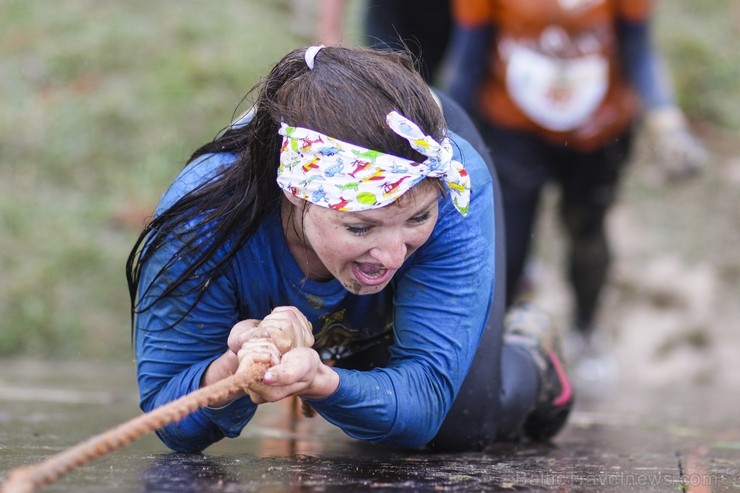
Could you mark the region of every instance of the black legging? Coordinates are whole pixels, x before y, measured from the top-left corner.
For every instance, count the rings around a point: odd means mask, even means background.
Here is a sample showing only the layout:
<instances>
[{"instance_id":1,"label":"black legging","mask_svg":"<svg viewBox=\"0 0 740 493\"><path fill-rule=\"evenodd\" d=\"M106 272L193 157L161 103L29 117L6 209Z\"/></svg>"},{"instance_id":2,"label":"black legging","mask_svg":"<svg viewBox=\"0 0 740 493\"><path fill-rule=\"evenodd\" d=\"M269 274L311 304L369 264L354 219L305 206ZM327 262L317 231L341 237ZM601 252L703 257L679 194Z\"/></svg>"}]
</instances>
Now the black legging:
<instances>
[{"instance_id":1,"label":"black legging","mask_svg":"<svg viewBox=\"0 0 740 493\"><path fill-rule=\"evenodd\" d=\"M486 328L473 361L471 368L453 405L437 435L430 445L434 450L443 451L479 450L495 440L513 437L519 434L524 421L536 404L539 385L539 373L529 353L521 347L503 343L503 321L506 304L505 293L505 249L502 200L496 171L486 145L469 116L451 99L440 93L443 111L449 128L469 142L485 160L493 180L495 227L495 281L493 302Z\"/></svg>"},{"instance_id":2,"label":"black legging","mask_svg":"<svg viewBox=\"0 0 740 493\"><path fill-rule=\"evenodd\" d=\"M589 152L578 152L569 148L548 143L534 135L481 124L482 135L496 157L496 166L503 190L507 256L507 298L513 302L529 251L541 193L547 183L554 182L560 187L559 213L567 236L567 261L568 277L575 296L576 311L573 323L574 327L583 330L591 330L598 305L599 296L606 279L610 263L610 254L605 225L606 216L615 199L621 173L628 159L632 140L629 130L606 145Z\"/></svg>"}]
</instances>

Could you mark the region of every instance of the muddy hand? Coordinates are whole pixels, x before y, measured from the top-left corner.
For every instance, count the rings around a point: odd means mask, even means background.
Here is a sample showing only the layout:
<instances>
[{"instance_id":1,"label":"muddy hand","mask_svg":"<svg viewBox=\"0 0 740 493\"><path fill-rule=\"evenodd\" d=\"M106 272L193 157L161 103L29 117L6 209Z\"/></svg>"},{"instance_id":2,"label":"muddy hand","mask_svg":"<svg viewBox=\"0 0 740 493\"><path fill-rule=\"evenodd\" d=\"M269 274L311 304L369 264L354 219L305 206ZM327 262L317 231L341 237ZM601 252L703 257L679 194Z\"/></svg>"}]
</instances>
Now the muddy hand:
<instances>
[{"instance_id":1,"label":"muddy hand","mask_svg":"<svg viewBox=\"0 0 740 493\"><path fill-rule=\"evenodd\" d=\"M244 391L256 405L267 402L262 396L266 387L263 381L265 372L271 367L279 364L282 355L278 347L270 337L264 337L255 337L250 339L244 343L237 353L239 364L236 373L240 373L250 375L250 379L249 385L244 388Z\"/></svg>"},{"instance_id":2,"label":"muddy hand","mask_svg":"<svg viewBox=\"0 0 740 493\"><path fill-rule=\"evenodd\" d=\"M314 343L314 338L312 332L312 325L304 315L297 308L290 306L280 306L273 309L271 313L265 317L259 325L260 328L267 331L269 335L283 354L296 347L311 347Z\"/></svg>"},{"instance_id":3,"label":"muddy hand","mask_svg":"<svg viewBox=\"0 0 740 493\"><path fill-rule=\"evenodd\" d=\"M679 110L673 107L649 111L646 117L646 124L655 155L665 174L666 178L670 181L682 180L695 175L707 166L709 159L709 152L700 140L693 135L685 118Z\"/></svg>"},{"instance_id":4,"label":"muddy hand","mask_svg":"<svg viewBox=\"0 0 740 493\"><path fill-rule=\"evenodd\" d=\"M233 352L238 353L244 343L254 338L270 338L275 343L281 354L284 354L295 347L311 347L314 342L311 324L301 312L295 307L275 307L270 314L260 321L254 320L245 320L235 325L229 337L228 345Z\"/></svg>"}]
</instances>

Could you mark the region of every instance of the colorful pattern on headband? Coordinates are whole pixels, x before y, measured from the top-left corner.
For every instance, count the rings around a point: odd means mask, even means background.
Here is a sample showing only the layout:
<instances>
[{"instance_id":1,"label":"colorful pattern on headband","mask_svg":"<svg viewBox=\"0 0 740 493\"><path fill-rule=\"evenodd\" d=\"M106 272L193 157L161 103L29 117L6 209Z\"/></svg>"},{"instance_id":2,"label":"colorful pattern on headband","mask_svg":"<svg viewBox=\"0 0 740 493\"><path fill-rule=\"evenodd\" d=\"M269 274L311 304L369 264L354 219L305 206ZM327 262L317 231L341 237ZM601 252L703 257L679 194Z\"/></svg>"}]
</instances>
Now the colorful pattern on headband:
<instances>
[{"instance_id":1,"label":"colorful pattern on headband","mask_svg":"<svg viewBox=\"0 0 740 493\"><path fill-rule=\"evenodd\" d=\"M459 162L452 160L452 147L447 137L440 143L422 132L417 125L396 112L390 112L387 117L388 126L400 136L406 138L414 149L429 158L422 163L368 149L332 138L314 130L282 124L279 132L283 137L277 180L278 185L292 194L320 206L341 211L359 211L383 207L393 202L426 177L442 178L448 186L454 207L463 215L467 215L470 198L470 180L467 172Z\"/></svg>"}]
</instances>

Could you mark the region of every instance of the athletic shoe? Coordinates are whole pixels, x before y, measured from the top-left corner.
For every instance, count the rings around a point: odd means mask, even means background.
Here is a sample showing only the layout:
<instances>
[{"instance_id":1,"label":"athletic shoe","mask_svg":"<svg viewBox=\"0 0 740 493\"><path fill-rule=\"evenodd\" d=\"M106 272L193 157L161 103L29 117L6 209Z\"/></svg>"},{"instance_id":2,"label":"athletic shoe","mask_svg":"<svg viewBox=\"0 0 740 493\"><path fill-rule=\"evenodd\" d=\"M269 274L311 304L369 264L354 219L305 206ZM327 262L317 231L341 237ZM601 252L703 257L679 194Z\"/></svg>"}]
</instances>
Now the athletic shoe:
<instances>
[{"instance_id":1,"label":"athletic shoe","mask_svg":"<svg viewBox=\"0 0 740 493\"><path fill-rule=\"evenodd\" d=\"M523 429L525 435L536 441L547 441L556 435L566 423L574 401L574 394L563 364L559 336L548 315L531 303L518 303L508 310L504 324L504 339L507 344L516 344L525 347L530 353L540 373L540 387L537 404L525 421Z\"/></svg>"},{"instance_id":2,"label":"athletic shoe","mask_svg":"<svg viewBox=\"0 0 740 493\"><path fill-rule=\"evenodd\" d=\"M579 394L588 399L601 400L607 397L618 386L619 378L619 367L611 349L613 345L605 332L599 329L588 331L584 331L574 328L568 332L565 338L565 350L574 387L578 390Z\"/></svg>"}]
</instances>

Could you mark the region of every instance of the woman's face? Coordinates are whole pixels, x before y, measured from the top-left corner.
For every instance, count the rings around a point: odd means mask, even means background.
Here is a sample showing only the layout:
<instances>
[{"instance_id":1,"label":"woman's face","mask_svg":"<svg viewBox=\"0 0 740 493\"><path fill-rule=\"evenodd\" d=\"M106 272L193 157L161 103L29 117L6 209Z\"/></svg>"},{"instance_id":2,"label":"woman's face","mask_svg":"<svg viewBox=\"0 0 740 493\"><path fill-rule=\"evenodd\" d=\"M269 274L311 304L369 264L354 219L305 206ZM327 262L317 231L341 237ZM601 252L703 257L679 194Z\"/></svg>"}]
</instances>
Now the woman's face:
<instances>
[{"instance_id":1,"label":"woman's face","mask_svg":"<svg viewBox=\"0 0 740 493\"><path fill-rule=\"evenodd\" d=\"M385 287L406 259L429 238L438 218L438 189L433 186L425 186L413 191L413 195L401 197L398 202L381 208L358 212L342 212L318 206L309 205L301 199L285 194L297 209L292 216L295 224L287 226L286 232L291 251L305 273L313 279L327 279L333 277L339 280L347 290L358 295L377 293ZM301 207L308 207L304 215Z\"/></svg>"}]
</instances>

